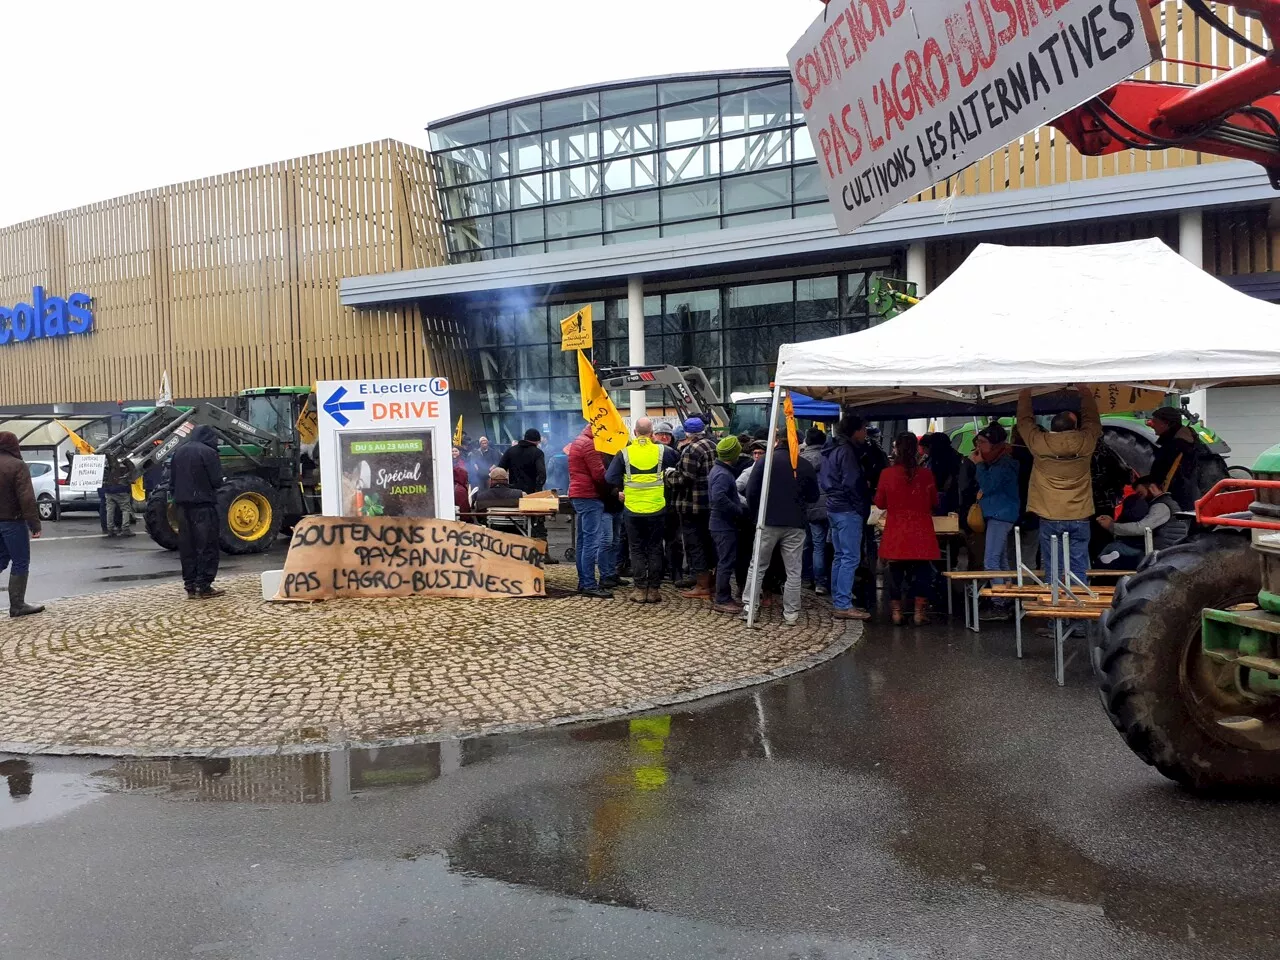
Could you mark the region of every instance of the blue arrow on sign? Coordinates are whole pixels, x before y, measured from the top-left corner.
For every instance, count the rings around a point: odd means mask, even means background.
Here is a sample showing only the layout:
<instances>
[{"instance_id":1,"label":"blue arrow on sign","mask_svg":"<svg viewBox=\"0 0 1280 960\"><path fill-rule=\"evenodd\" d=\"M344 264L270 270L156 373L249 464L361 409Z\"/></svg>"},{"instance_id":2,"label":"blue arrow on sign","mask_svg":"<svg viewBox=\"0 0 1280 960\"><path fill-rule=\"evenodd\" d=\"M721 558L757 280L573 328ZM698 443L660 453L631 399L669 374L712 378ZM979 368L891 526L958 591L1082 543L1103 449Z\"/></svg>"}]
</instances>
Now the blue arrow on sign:
<instances>
[{"instance_id":1,"label":"blue arrow on sign","mask_svg":"<svg viewBox=\"0 0 1280 960\"><path fill-rule=\"evenodd\" d=\"M339 386L329 398L323 403L323 409L341 426L349 425L349 420L343 411L354 410L365 410L365 401L342 401L347 393L345 386Z\"/></svg>"}]
</instances>

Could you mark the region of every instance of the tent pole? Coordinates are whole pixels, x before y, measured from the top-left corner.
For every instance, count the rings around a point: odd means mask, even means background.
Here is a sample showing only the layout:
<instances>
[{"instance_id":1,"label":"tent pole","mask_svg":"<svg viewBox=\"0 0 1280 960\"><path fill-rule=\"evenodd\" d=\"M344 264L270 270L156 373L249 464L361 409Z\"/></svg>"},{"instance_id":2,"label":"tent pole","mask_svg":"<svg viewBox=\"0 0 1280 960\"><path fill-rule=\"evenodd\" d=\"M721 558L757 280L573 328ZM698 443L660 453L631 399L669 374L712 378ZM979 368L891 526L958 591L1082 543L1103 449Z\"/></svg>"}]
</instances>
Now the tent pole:
<instances>
[{"instance_id":1,"label":"tent pole","mask_svg":"<svg viewBox=\"0 0 1280 960\"><path fill-rule=\"evenodd\" d=\"M752 574L748 577L746 602L748 614L747 623L748 629L753 629L760 599L758 595L763 576L763 571L760 566L762 540L769 496L776 426L781 402L782 387L775 383L769 419L767 427L766 450L761 462L764 472L762 483L759 508L755 530L750 570Z\"/></svg>"}]
</instances>

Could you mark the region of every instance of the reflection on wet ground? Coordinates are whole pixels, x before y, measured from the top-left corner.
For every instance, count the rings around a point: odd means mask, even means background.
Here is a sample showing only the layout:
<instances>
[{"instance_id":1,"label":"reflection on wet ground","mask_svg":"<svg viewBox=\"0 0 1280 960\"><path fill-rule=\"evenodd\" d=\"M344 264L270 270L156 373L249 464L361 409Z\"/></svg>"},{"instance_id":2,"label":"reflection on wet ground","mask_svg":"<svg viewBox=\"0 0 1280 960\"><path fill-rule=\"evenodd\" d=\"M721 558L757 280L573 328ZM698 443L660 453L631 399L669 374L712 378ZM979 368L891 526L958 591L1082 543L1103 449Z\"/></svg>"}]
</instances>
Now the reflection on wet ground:
<instances>
[{"instance_id":1,"label":"reflection on wet ground","mask_svg":"<svg viewBox=\"0 0 1280 960\"><path fill-rule=\"evenodd\" d=\"M530 952L528 956L662 956L619 943L634 914L648 918L640 941L701 957L750 941L766 956L866 956L1275 957L1276 804L1209 801L1181 792L1132 758L1103 718L1080 664L1064 690L1053 684L1047 647L1020 663L1000 630L980 636L940 627L925 631L874 629L864 646L808 674L673 713L548 733L315 755L197 761L0 760L0 845L18 845L38 859L45 829L76 827L98 809L145 832L151 849L201 850L202 873L231 870L237 842L270 873L256 877L272 911L211 895L236 922L226 956L296 956L266 924L322 931L339 916L379 947L352 956L495 956L483 936L449 940L459 926L528 925L530 904L545 904L547 945L567 936L579 952ZM450 918L362 902L359 920L331 905L356 870L359 888L394 902L408 890L419 903L452 903ZM35 921L19 899L0 931ZM84 854L113 857L91 839ZM14 894L0 870L0 901ZM388 940L365 923L401 931ZM57 870L34 889L53 890ZM39 826L27 809L50 811ZM197 809L157 801L207 802ZM74 883L56 894L72 901Z\"/></svg>"}]
</instances>

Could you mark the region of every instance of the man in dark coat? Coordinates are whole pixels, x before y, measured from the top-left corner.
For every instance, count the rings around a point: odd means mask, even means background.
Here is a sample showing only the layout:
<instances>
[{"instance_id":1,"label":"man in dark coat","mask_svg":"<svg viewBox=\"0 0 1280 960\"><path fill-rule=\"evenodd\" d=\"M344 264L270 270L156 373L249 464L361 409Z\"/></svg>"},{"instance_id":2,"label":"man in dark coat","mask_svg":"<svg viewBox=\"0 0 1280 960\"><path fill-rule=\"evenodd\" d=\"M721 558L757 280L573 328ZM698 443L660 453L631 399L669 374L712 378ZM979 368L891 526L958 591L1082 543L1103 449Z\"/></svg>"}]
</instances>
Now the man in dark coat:
<instances>
[{"instance_id":1,"label":"man in dark coat","mask_svg":"<svg viewBox=\"0 0 1280 960\"><path fill-rule=\"evenodd\" d=\"M25 599L29 575L30 553L30 538L40 538L42 529L29 468L22 458L18 438L11 432L0 432L0 572L12 565L8 588L10 616L14 618L40 613L45 608L26 604Z\"/></svg>"},{"instance_id":2,"label":"man in dark coat","mask_svg":"<svg viewBox=\"0 0 1280 960\"><path fill-rule=\"evenodd\" d=\"M540 447L542 437L537 429L531 428L525 431L524 437L517 445L505 451L498 465L508 472L510 479L510 485L529 495L544 489L546 484L546 466L545 457Z\"/></svg>"},{"instance_id":3,"label":"man in dark coat","mask_svg":"<svg viewBox=\"0 0 1280 960\"><path fill-rule=\"evenodd\" d=\"M758 516L766 465L770 472L770 489L759 555L762 565L767 566L775 547L780 546L786 575L783 597L783 622L792 626L800 622L802 570L808 507L817 501L820 494L817 475L810 463L801 457L793 470L785 437L779 441L771 458L752 471L747 490L748 515ZM762 571L757 571L754 562L747 576L747 591L744 597L744 603L749 611L757 600Z\"/></svg>"},{"instance_id":4,"label":"man in dark coat","mask_svg":"<svg viewBox=\"0 0 1280 960\"><path fill-rule=\"evenodd\" d=\"M170 463L170 473L173 498L179 510L179 549L184 584L189 599L204 599L220 596L224 591L212 587L219 565L219 532L218 489L224 481L216 432L206 424L195 428L190 439L175 450Z\"/></svg>"}]
</instances>

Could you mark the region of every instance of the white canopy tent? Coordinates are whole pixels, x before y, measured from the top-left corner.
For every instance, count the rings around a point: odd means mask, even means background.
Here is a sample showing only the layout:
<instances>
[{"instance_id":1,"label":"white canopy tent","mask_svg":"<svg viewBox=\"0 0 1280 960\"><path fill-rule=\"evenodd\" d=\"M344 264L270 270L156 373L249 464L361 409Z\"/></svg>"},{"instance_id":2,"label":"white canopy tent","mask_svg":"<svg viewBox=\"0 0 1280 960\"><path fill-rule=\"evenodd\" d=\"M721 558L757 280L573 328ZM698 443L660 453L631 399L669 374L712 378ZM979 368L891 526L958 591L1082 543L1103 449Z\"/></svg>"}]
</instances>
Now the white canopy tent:
<instances>
[{"instance_id":1,"label":"white canopy tent","mask_svg":"<svg viewBox=\"0 0 1280 960\"><path fill-rule=\"evenodd\" d=\"M923 416L947 404L1008 404L1023 387L1044 395L1076 383L1110 383L1182 393L1210 387L1280 384L1280 308L1234 290L1182 258L1158 239L1075 247L1015 247L981 244L955 273L917 305L897 317L863 332L780 347L770 424L776 424L783 389L855 407L887 404L919 406ZM757 568L771 472L765 471L753 556Z\"/></svg>"}]
</instances>

